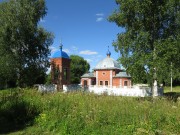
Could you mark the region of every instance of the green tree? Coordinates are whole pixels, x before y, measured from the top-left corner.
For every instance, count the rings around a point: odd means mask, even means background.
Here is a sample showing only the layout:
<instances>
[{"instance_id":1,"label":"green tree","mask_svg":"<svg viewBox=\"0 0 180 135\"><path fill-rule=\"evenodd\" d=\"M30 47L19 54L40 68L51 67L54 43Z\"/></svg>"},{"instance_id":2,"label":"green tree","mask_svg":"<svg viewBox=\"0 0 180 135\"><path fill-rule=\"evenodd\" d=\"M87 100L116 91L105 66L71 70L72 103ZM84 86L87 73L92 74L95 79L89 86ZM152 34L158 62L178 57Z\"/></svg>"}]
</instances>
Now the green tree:
<instances>
[{"instance_id":1,"label":"green tree","mask_svg":"<svg viewBox=\"0 0 180 135\"><path fill-rule=\"evenodd\" d=\"M52 33L46 31L44 28L40 27L39 22L47 13L47 9L45 5L45 0L8 0L0 3L0 56L0 74L1 78L7 78L6 82L14 77L18 86L26 86L33 85L37 80L39 78L45 73L49 64L48 57L50 53L49 47L52 43L53 37Z\"/></svg>"},{"instance_id":2,"label":"green tree","mask_svg":"<svg viewBox=\"0 0 180 135\"><path fill-rule=\"evenodd\" d=\"M72 84L76 84L80 83L81 76L85 73L89 71L90 67L89 63L85 60L84 59L84 58L77 55L70 55L71 63L70 67L71 67L70 73L71 77L70 76L71 80L70 80Z\"/></svg>"},{"instance_id":3,"label":"green tree","mask_svg":"<svg viewBox=\"0 0 180 135\"><path fill-rule=\"evenodd\" d=\"M120 51L121 55L120 59L122 64L132 76L134 81L138 82L142 80L147 80L149 83L154 85L153 89L154 95L156 95L157 89L156 85L157 81L161 82L166 81L164 82L170 81L170 73L172 68L174 78L180 78L180 67L179 69L180 61L180 54L179 56L180 48L180 0L116 0L117 6L118 4L118 9L109 17L109 21L114 22L120 27L124 27L125 32L118 34L118 39L113 44L116 51Z\"/></svg>"},{"instance_id":4,"label":"green tree","mask_svg":"<svg viewBox=\"0 0 180 135\"><path fill-rule=\"evenodd\" d=\"M51 76L51 72L47 74L46 77L46 84L52 84Z\"/></svg>"}]
</instances>

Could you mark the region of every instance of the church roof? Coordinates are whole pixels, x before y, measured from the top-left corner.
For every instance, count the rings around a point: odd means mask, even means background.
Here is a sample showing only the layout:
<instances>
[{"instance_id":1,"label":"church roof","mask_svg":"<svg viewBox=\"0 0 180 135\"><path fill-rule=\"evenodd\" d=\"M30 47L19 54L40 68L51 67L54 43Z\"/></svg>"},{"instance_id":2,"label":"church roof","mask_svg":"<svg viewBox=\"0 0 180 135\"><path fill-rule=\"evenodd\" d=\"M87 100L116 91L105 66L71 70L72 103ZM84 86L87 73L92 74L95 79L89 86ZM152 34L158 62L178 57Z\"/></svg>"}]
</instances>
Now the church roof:
<instances>
[{"instance_id":1,"label":"church roof","mask_svg":"<svg viewBox=\"0 0 180 135\"><path fill-rule=\"evenodd\" d=\"M108 45L107 57L100 61L98 63L94 69L94 70L109 69L120 69L120 67L119 63L110 57L111 56L111 52L109 51L109 47Z\"/></svg>"},{"instance_id":2,"label":"church roof","mask_svg":"<svg viewBox=\"0 0 180 135\"><path fill-rule=\"evenodd\" d=\"M113 59L109 57L104 58L103 60L99 61L95 68L94 69L94 70L101 69L120 69L120 66L118 62Z\"/></svg>"},{"instance_id":3,"label":"church roof","mask_svg":"<svg viewBox=\"0 0 180 135\"><path fill-rule=\"evenodd\" d=\"M126 78L130 78L132 77L125 72L119 72L118 75L117 73L115 77L122 77Z\"/></svg>"},{"instance_id":4,"label":"church roof","mask_svg":"<svg viewBox=\"0 0 180 135\"><path fill-rule=\"evenodd\" d=\"M85 73L85 74L80 77L82 78L90 78L95 77L93 73Z\"/></svg>"},{"instance_id":5,"label":"church roof","mask_svg":"<svg viewBox=\"0 0 180 135\"><path fill-rule=\"evenodd\" d=\"M60 50L55 53L54 54L52 57L53 58L64 58L69 59L69 57L67 53L63 51Z\"/></svg>"},{"instance_id":6,"label":"church roof","mask_svg":"<svg viewBox=\"0 0 180 135\"><path fill-rule=\"evenodd\" d=\"M62 50L62 43L60 46L60 50L57 51L57 53L56 51L52 57L53 58L63 58L70 59L67 53L63 51Z\"/></svg>"}]
</instances>

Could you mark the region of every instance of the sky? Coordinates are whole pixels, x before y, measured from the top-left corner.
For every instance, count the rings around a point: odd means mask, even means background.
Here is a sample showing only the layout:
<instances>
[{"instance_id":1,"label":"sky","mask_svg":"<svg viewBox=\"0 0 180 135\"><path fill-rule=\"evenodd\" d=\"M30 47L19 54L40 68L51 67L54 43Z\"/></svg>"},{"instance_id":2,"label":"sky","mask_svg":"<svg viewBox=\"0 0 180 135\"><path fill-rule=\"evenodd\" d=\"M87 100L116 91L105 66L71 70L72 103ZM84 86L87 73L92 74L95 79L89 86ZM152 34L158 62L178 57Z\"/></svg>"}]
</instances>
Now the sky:
<instances>
[{"instance_id":1,"label":"sky","mask_svg":"<svg viewBox=\"0 0 180 135\"><path fill-rule=\"evenodd\" d=\"M90 65L90 72L94 68L99 61L106 57L106 53L109 45L109 49L111 52L111 57L116 60L120 55L114 51L114 48L111 43L117 39L117 34L123 31L123 29L119 27L113 22L109 22L107 19L118 7L115 2L115 0L46 0L47 11L47 15L40 21L40 25L50 32L54 33L54 41L51 47L51 57L59 48L61 41L63 45L63 50L69 55L78 55L82 57L87 60Z\"/></svg>"},{"instance_id":2,"label":"sky","mask_svg":"<svg viewBox=\"0 0 180 135\"><path fill-rule=\"evenodd\" d=\"M51 54L50 59L58 49L62 41L63 46L63 50L69 55L78 55L84 58L90 65L90 72L96 66L98 62L106 57L106 53L108 50L108 46L111 53L111 57L116 60L117 60L120 55L115 51L112 45L113 41L116 41L117 37L117 34L123 32L123 28L118 27L114 22L108 22L108 18L117 8L118 10L118 6L114 0L46 0L47 11L47 15L41 19L39 25L44 27L48 31L54 33L54 41L50 48L51 50ZM4 0L0 0L1 3Z\"/></svg>"}]
</instances>

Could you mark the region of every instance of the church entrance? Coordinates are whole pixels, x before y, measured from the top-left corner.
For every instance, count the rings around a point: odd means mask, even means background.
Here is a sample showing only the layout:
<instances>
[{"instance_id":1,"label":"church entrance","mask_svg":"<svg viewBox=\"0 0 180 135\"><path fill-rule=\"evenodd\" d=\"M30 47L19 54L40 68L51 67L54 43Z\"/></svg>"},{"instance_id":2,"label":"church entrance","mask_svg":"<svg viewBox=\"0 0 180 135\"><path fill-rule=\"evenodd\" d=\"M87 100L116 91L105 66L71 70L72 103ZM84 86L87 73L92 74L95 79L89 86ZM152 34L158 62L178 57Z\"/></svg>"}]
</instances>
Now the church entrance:
<instances>
[{"instance_id":1,"label":"church entrance","mask_svg":"<svg viewBox=\"0 0 180 135\"><path fill-rule=\"evenodd\" d=\"M84 80L84 86L87 86L87 80Z\"/></svg>"}]
</instances>

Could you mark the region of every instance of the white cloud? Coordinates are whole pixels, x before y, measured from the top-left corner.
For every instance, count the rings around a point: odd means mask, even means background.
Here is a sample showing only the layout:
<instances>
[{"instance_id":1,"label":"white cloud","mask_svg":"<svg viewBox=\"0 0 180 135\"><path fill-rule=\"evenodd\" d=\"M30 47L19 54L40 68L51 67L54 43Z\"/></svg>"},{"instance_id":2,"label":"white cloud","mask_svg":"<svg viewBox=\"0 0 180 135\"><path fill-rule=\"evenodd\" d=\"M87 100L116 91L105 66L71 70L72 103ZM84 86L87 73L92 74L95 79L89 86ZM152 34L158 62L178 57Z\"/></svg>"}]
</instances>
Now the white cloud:
<instances>
[{"instance_id":1,"label":"white cloud","mask_svg":"<svg viewBox=\"0 0 180 135\"><path fill-rule=\"evenodd\" d=\"M96 18L96 22L99 22L103 20L105 18L101 17L98 17L100 18Z\"/></svg>"},{"instance_id":2,"label":"white cloud","mask_svg":"<svg viewBox=\"0 0 180 135\"><path fill-rule=\"evenodd\" d=\"M104 16L104 14L102 13L97 13L96 16Z\"/></svg>"},{"instance_id":3,"label":"white cloud","mask_svg":"<svg viewBox=\"0 0 180 135\"><path fill-rule=\"evenodd\" d=\"M89 55L93 55L98 54L97 52L88 50L83 50L85 51L80 51L79 54Z\"/></svg>"},{"instance_id":4,"label":"white cloud","mask_svg":"<svg viewBox=\"0 0 180 135\"><path fill-rule=\"evenodd\" d=\"M104 20L104 14L102 13L97 13L96 16L96 22L100 22Z\"/></svg>"}]
</instances>

